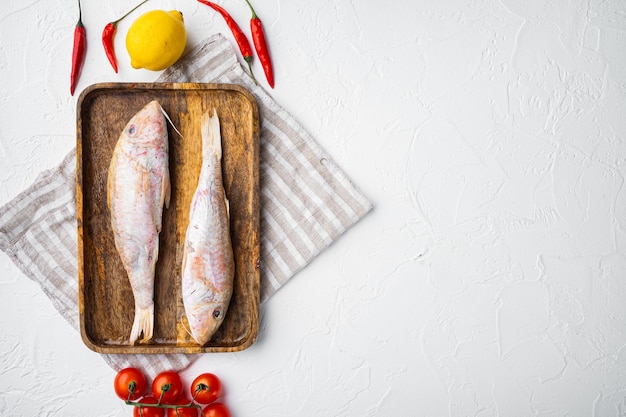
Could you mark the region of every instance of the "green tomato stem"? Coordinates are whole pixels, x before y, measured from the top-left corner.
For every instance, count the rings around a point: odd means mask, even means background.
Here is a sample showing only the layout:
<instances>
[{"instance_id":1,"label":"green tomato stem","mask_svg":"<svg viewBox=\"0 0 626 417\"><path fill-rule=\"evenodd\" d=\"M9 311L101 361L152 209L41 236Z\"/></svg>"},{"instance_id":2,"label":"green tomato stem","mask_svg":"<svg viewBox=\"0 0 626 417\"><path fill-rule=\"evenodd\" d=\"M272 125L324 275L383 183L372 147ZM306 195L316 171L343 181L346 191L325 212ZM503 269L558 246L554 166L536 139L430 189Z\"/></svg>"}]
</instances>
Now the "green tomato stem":
<instances>
[{"instance_id":1,"label":"green tomato stem","mask_svg":"<svg viewBox=\"0 0 626 417\"><path fill-rule=\"evenodd\" d=\"M160 401L156 404L148 403L143 403L139 401L135 402L136 401L126 400L124 404L129 405L136 407L157 408L167 409L190 408L196 408L200 410L203 409L201 405L193 403L193 399L189 404L178 405L168 404L161 404Z\"/></svg>"},{"instance_id":2,"label":"green tomato stem","mask_svg":"<svg viewBox=\"0 0 626 417\"><path fill-rule=\"evenodd\" d=\"M198 383L196 386L195 392L191 402L195 401L197 397L201 392L206 390L209 391L210 391L210 387L207 385L203 383Z\"/></svg>"},{"instance_id":3,"label":"green tomato stem","mask_svg":"<svg viewBox=\"0 0 626 417\"><path fill-rule=\"evenodd\" d=\"M164 384L161 388L161 393L159 398L157 404L161 404L161 402L165 393L170 390L170 385L168 384Z\"/></svg>"}]
</instances>

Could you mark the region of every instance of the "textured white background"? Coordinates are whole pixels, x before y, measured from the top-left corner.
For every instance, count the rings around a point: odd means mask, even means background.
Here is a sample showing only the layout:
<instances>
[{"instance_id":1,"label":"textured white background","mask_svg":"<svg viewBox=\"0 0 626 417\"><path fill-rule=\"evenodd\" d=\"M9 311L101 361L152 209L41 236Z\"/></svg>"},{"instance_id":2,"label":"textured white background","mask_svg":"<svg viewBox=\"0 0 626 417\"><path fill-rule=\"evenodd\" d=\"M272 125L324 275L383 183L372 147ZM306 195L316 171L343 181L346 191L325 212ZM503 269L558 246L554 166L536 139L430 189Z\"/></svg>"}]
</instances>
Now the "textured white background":
<instances>
[{"instance_id":1,"label":"textured white background","mask_svg":"<svg viewBox=\"0 0 626 417\"><path fill-rule=\"evenodd\" d=\"M233 416L543 416L626 416L626 104L626 0L404 0L396 1L364 0L260 0L253 3L266 26L276 70L276 88L271 94L329 151L374 204L376 209L262 306L260 335L254 347L239 353L205 355L182 374L187 381L208 370L221 376ZM55 166L75 144L75 97L69 97L70 54L77 7L73 0L2 0L0 23L0 204L6 203L34 180L41 170ZM59 316L41 290L0 253L0 416L129 416L133 413L112 392L113 371L82 343L78 333ZM128 21L121 23L116 41L121 71L115 76L100 46L101 28L136 3L119 0L83 1L83 15L88 34L88 56L77 91L101 81L153 81L158 73L131 70L123 44ZM191 45L218 31L233 39L222 20L205 6L191 0L151 1L140 10L159 8L183 10ZM249 12L243 1L221 1L248 32ZM258 79L264 80L259 62L253 66Z\"/></svg>"}]
</instances>

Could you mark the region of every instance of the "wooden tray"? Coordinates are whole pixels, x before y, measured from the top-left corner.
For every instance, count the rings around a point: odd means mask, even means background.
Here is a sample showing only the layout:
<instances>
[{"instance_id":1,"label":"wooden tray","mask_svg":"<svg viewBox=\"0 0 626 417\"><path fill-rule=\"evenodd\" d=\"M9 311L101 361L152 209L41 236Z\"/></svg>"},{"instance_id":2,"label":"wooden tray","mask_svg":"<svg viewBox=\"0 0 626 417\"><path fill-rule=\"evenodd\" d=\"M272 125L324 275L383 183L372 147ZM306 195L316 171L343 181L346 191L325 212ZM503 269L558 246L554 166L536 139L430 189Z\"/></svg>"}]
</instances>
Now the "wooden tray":
<instances>
[{"instance_id":1,"label":"wooden tray","mask_svg":"<svg viewBox=\"0 0 626 417\"><path fill-rule=\"evenodd\" d=\"M194 353L241 350L250 346L257 338L259 299L259 179L258 175L259 137L258 108L253 96L241 86L220 84L167 83L103 83L91 86L82 92L77 102L77 190L79 309L81 336L86 346L99 353ZM159 255L156 267L154 337L150 343L130 345L128 341L134 315L134 300L130 284L115 247L106 199L107 173L114 147L124 127L136 112L153 99L157 99L183 137L169 127L169 155L172 191L169 209L164 209ZM223 146L223 173L225 190L230 202L232 240L236 266L233 294L225 321L210 341L202 348L190 338L182 301L180 279L183 247L191 199L196 187L201 163L201 142L199 130L199 118L202 112L216 108L221 122Z\"/></svg>"}]
</instances>

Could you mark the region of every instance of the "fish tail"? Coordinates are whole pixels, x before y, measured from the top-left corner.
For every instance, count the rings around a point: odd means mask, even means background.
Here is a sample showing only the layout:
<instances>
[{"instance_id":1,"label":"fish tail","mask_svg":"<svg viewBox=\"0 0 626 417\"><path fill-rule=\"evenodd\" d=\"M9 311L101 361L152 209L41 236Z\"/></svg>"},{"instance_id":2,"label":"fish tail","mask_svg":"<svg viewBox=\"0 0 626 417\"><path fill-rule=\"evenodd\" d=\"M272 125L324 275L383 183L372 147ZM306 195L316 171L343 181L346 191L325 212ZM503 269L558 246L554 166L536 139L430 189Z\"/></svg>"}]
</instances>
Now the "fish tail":
<instances>
[{"instance_id":1,"label":"fish tail","mask_svg":"<svg viewBox=\"0 0 626 417\"><path fill-rule=\"evenodd\" d=\"M213 116L209 116L209 112L204 113L201 122L202 148L203 156L206 160L208 156L212 156L217 157L218 161L222 156L222 149L219 118L215 109L213 109Z\"/></svg>"},{"instance_id":2,"label":"fish tail","mask_svg":"<svg viewBox=\"0 0 626 417\"><path fill-rule=\"evenodd\" d=\"M144 343L151 339L153 335L154 317L154 305L152 304L146 308L142 308L138 306L135 306L135 314L130 336L130 344L134 345L138 338L143 332L143 339L139 342Z\"/></svg>"}]
</instances>

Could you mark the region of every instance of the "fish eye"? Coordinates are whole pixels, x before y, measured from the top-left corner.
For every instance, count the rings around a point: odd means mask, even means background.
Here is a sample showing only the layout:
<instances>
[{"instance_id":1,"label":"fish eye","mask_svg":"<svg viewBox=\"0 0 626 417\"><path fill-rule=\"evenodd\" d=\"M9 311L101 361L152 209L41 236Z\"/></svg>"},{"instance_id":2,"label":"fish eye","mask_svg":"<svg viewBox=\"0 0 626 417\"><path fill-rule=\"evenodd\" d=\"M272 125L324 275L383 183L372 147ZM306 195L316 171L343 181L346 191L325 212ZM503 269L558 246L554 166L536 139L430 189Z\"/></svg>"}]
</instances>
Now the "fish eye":
<instances>
[{"instance_id":1,"label":"fish eye","mask_svg":"<svg viewBox=\"0 0 626 417\"><path fill-rule=\"evenodd\" d=\"M128 134L133 135L136 133L136 127L135 125L131 125L128 130Z\"/></svg>"},{"instance_id":2,"label":"fish eye","mask_svg":"<svg viewBox=\"0 0 626 417\"><path fill-rule=\"evenodd\" d=\"M217 319L221 316L221 310L217 309L213 311L213 316L216 320Z\"/></svg>"}]
</instances>

